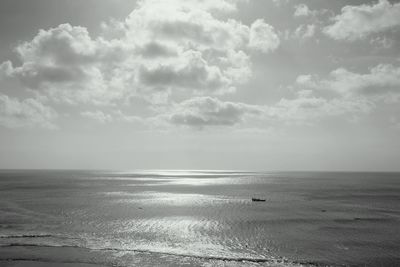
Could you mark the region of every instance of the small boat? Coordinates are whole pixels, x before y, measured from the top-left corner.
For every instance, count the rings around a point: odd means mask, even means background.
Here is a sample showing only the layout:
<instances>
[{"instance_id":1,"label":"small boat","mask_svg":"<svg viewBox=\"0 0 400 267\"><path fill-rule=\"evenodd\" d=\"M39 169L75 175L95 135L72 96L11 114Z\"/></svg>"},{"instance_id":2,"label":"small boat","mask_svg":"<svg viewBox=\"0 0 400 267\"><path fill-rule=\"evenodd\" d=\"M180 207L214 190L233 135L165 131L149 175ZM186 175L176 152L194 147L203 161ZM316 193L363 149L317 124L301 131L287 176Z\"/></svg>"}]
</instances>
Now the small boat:
<instances>
[{"instance_id":1,"label":"small boat","mask_svg":"<svg viewBox=\"0 0 400 267\"><path fill-rule=\"evenodd\" d=\"M265 202L266 200L265 199L253 198L252 197L252 202Z\"/></svg>"}]
</instances>

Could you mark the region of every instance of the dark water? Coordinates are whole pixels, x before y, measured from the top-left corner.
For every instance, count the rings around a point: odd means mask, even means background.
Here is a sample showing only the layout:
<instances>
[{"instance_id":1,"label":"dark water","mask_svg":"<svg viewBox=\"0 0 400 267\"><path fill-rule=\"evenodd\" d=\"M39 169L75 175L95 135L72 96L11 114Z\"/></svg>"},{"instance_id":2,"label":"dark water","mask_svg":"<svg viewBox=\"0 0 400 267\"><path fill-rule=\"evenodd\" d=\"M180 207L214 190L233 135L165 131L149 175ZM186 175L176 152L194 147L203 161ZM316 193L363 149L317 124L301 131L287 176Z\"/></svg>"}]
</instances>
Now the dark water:
<instances>
[{"instance_id":1,"label":"dark water","mask_svg":"<svg viewBox=\"0 0 400 267\"><path fill-rule=\"evenodd\" d=\"M112 266L192 265L200 266L400 266L400 173L256 173L192 171L140 172L51 171L0 171L0 264L21 261L82 263ZM251 202L252 197L264 198L266 202Z\"/></svg>"}]
</instances>

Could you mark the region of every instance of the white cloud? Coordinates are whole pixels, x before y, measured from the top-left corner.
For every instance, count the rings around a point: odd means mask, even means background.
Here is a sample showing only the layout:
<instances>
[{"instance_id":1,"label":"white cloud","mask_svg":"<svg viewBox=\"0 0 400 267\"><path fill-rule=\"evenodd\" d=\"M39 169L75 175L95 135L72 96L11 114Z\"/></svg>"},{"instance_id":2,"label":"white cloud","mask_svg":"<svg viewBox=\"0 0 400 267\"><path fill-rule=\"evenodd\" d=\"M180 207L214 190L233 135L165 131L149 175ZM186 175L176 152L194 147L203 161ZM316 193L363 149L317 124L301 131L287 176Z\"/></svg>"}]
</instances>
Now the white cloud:
<instances>
[{"instance_id":1,"label":"white cloud","mask_svg":"<svg viewBox=\"0 0 400 267\"><path fill-rule=\"evenodd\" d=\"M336 98L330 99L315 96L312 92L306 91L300 91L296 98L290 99L284 98L268 109L268 116L274 119L278 119L286 123L303 124L311 124L316 121L332 117L344 115L356 116L356 115L369 113L373 109L374 105L373 103L365 99L350 99Z\"/></svg>"},{"instance_id":2,"label":"white cloud","mask_svg":"<svg viewBox=\"0 0 400 267\"><path fill-rule=\"evenodd\" d=\"M394 46L395 42L394 40L385 36L376 36L378 37L372 38L371 37L370 44L375 46L376 47L386 49L390 48Z\"/></svg>"},{"instance_id":3,"label":"white cloud","mask_svg":"<svg viewBox=\"0 0 400 267\"><path fill-rule=\"evenodd\" d=\"M96 39L92 39L85 28L81 27L74 27L68 24L63 24L48 30L41 30L30 42L26 42L18 46L16 49L23 65L16 67L10 66L7 75L15 78L19 80L28 88L40 91L55 100L72 103L78 102L91 103L101 103L108 102L113 99L122 97L122 88L115 86L118 79L118 74L120 71L119 65L124 58L126 52L124 47L120 42L114 41L106 41L100 38Z\"/></svg>"},{"instance_id":4,"label":"white cloud","mask_svg":"<svg viewBox=\"0 0 400 267\"><path fill-rule=\"evenodd\" d=\"M280 44L280 40L273 27L266 23L262 19L258 19L251 25L250 30L250 36L249 47L266 53L276 50Z\"/></svg>"},{"instance_id":5,"label":"white cloud","mask_svg":"<svg viewBox=\"0 0 400 267\"><path fill-rule=\"evenodd\" d=\"M125 22L125 33L129 40L135 43L145 43L151 40L157 39L166 42L172 42L187 49L190 47L199 50L214 48L215 49L234 48L245 43L248 36L248 27L235 20L231 19L226 21L216 18L206 7L200 8L198 1L183 1L169 0L165 1L153 0L148 0L140 3L138 8L133 11L127 18Z\"/></svg>"},{"instance_id":6,"label":"white cloud","mask_svg":"<svg viewBox=\"0 0 400 267\"><path fill-rule=\"evenodd\" d=\"M171 123L179 125L183 125L197 128L201 128L209 126L231 126L239 123L249 116L260 116L263 112L263 108L258 106L241 103L225 102L219 100L215 98L207 97L197 97L182 102L174 106L173 110L163 117Z\"/></svg>"},{"instance_id":7,"label":"white cloud","mask_svg":"<svg viewBox=\"0 0 400 267\"><path fill-rule=\"evenodd\" d=\"M294 15L296 17L306 17L315 15L316 12L309 9L309 7L307 5L302 3L295 6L295 10Z\"/></svg>"},{"instance_id":8,"label":"white cloud","mask_svg":"<svg viewBox=\"0 0 400 267\"><path fill-rule=\"evenodd\" d=\"M316 25L312 24L305 25L303 24L297 28L293 34L294 37L300 39L306 39L311 38L315 35L316 29Z\"/></svg>"},{"instance_id":9,"label":"white cloud","mask_svg":"<svg viewBox=\"0 0 400 267\"><path fill-rule=\"evenodd\" d=\"M372 5L364 4L357 6L351 6L349 5L342 8L341 13L333 18L334 23L324 28L324 32L330 37L337 40L341 40L354 41L358 39L363 39L371 34L385 31L394 27L400 27L400 3L395 3L391 4L388 0L380 0Z\"/></svg>"},{"instance_id":10,"label":"white cloud","mask_svg":"<svg viewBox=\"0 0 400 267\"><path fill-rule=\"evenodd\" d=\"M213 1L209 0L196 1L192 0L142 0L124 21L112 21L102 25L104 32L95 38L91 36L86 28L65 24L46 30L41 30L32 40L19 45L16 50L23 64L15 66L8 62L1 63L1 74L18 79L25 87L36 91L54 101L74 104L79 103L102 105L125 101L132 96L142 97L150 101L167 100L169 95L175 92L185 91L185 95L212 94L220 94L234 91L238 83L246 82L251 75L251 61L246 49L251 48L270 53L279 46L279 39L273 28L262 20L256 20L250 27L234 19L223 19L217 14L235 11L238 0Z\"/></svg>"},{"instance_id":11,"label":"white cloud","mask_svg":"<svg viewBox=\"0 0 400 267\"><path fill-rule=\"evenodd\" d=\"M296 98L290 99L283 99L271 108L269 115L274 115L280 118L294 119L294 121L300 121L308 119L321 119L325 117L334 116L347 115L351 117L372 112L378 105L382 105L382 102L396 104L400 101L400 68L387 64L381 64L372 68L366 73L358 73L352 72L344 68L339 68L331 72L327 78L323 79L315 75L301 75L296 78L296 87L301 89Z\"/></svg>"},{"instance_id":12,"label":"white cloud","mask_svg":"<svg viewBox=\"0 0 400 267\"><path fill-rule=\"evenodd\" d=\"M52 129L56 128L52 121L57 115L54 110L49 107L45 106L41 103L36 100L31 98L27 99L21 101L15 98L12 98L2 94L0 94L0 125L8 128L31 127L37 126Z\"/></svg>"},{"instance_id":13,"label":"white cloud","mask_svg":"<svg viewBox=\"0 0 400 267\"><path fill-rule=\"evenodd\" d=\"M146 67L144 66L140 69L138 78L142 84L153 87L157 87L189 89L197 90L222 91L232 85L232 80L227 77L217 66L210 66L206 60L202 56L200 52L188 51L180 55L180 57L171 62L167 62L161 63L153 67Z\"/></svg>"},{"instance_id":14,"label":"white cloud","mask_svg":"<svg viewBox=\"0 0 400 267\"><path fill-rule=\"evenodd\" d=\"M396 67L392 65L384 64L380 64L370 69L369 73L363 74L351 72L344 68L339 68L331 72L328 79L321 79L315 76L309 75L302 75L297 78L297 83L300 85L319 90L328 90L345 97L360 96L375 98L383 98L390 101L396 101L400 100L400 67Z\"/></svg>"},{"instance_id":15,"label":"white cloud","mask_svg":"<svg viewBox=\"0 0 400 267\"><path fill-rule=\"evenodd\" d=\"M9 76L11 75L13 71L13 67L11 62L9 61L5 61L0 64L0 78L5 78L3 77Z\"/></svg>"}]
</instances>

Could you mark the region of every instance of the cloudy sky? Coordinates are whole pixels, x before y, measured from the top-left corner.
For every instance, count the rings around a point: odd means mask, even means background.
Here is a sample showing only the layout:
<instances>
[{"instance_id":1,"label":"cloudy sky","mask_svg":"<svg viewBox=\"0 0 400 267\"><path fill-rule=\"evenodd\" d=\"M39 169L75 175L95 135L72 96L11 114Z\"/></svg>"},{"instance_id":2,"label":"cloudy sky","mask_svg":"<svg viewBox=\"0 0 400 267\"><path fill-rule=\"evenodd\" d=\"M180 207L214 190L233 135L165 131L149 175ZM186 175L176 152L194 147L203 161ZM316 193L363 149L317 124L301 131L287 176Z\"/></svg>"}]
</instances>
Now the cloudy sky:
<instances>
[{"instance_id":1,"label":"cloudy sky","mask_svg":"<svg viewBox=\"0 0 400 267\"><path fill-rule=\"evenodd\" d=\"M169 169L312 170L400 171L400 2L384 0L375 1L345 0L328 1L312 0L98 0L76 1L58 0L1 0L0 6L0 168Z\"/></svg>"}]
</instances>

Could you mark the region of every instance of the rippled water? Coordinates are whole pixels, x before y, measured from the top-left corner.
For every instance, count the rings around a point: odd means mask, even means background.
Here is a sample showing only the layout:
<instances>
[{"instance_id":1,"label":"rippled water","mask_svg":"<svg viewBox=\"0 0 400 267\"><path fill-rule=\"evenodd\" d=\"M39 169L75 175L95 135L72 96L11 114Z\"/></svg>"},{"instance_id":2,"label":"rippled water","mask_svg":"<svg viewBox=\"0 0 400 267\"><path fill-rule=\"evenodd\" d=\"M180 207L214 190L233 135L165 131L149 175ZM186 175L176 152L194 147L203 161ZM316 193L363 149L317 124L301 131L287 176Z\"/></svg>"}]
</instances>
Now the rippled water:
<instances>
[{"instance_id":1,"label":"rippled water","mask_svg":"<svg viewBox=\"0 0 400 267\"><path fill-rule=\"evenodd\" d=\"M309 265L400 266L400 174L392 173L267 173L192 171L122 172L46 171L1 171L0 176L0 261L7 262L26 260L50 262L85 263L114 266L191 265L208 266L229 264L233 266L300 266ZM267 202L251 202L252 197L264 198Z\"/></svg>"}]
</instances>

